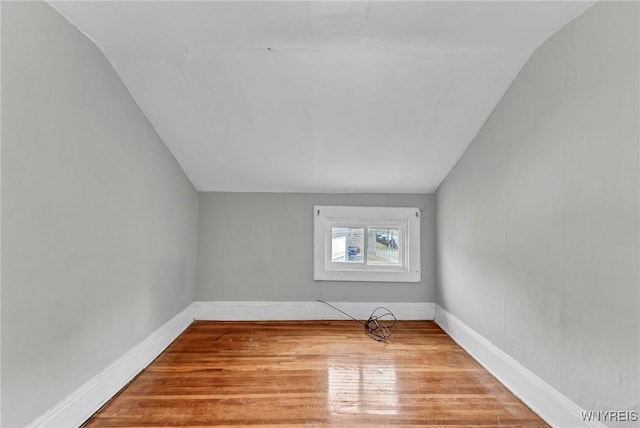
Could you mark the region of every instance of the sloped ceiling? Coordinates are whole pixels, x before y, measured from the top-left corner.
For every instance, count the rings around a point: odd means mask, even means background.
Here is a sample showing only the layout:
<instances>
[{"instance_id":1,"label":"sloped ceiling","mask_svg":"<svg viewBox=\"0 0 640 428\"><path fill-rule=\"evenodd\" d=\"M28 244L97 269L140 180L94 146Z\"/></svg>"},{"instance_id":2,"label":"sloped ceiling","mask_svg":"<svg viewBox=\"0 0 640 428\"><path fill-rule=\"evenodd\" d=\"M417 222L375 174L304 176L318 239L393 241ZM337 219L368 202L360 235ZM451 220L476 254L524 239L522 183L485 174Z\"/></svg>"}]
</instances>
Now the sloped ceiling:
<instances>
[{"instance_id":1,"label":"sloped ceiling","mask_svg":"<svg viewBox=\"0 0 640 428\"><path fill-rule=\"evenodd\" d=\"M49 3L102 49L143 111L199 191L332 192L434 192L472 140L534 49L590 6L593 2L481 2L320 1L146 2L81 2L53 2Z\"/></svg>"}]
</instances>

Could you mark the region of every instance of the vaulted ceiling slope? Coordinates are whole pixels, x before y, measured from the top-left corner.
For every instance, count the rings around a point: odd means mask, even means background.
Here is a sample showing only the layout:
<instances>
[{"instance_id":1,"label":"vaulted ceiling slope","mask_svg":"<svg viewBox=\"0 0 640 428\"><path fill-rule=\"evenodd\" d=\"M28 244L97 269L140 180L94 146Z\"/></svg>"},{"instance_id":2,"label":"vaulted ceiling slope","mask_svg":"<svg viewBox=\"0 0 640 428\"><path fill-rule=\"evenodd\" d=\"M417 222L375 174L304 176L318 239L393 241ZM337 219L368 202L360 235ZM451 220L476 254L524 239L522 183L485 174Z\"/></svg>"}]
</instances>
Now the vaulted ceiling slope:
<instances>
[{"instance_id":1,"label":"vaulted ceiling slope","mask_svg":"<svg viewBox=\"0 0 640 428\"><path fill-rule=\"evenodd\" d=\"M482 126L532 52L559 29L590 7L592 2L561 1L499 2L302 1L100 2L85 1L49 3L97 44L114 66L137 103L199 191L336 192L390 192L433 193Z\"/></svg>"}]
</instances>

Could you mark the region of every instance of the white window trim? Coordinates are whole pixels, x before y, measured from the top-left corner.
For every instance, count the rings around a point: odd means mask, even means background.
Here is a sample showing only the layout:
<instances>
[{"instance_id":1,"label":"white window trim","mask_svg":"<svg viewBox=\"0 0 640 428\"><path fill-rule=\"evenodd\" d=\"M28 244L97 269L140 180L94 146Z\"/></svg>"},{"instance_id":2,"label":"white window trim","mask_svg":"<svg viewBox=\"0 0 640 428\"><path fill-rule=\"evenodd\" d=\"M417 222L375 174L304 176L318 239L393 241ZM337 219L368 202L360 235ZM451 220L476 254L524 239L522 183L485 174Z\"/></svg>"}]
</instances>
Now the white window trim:
<instances>
[{"instance_id":1,"label":"white window trim","mask_svg":"<svg viewBox=\"0 0 640 428\"><path fill-rule=\"evenodd\" d=\"M419 208L395 207L362 207L340 206L314 206L314 256L313 279L319 281L360 281L383 282L419 282L421 278L420 259L420 212ZM393 225L401 228L404 232L404 239L400 242L403 247L401 264L397 266L380 266L351 263L332 263L331 258L331 227L341 225L384 226Z\"/></svg>"}]
</instances>

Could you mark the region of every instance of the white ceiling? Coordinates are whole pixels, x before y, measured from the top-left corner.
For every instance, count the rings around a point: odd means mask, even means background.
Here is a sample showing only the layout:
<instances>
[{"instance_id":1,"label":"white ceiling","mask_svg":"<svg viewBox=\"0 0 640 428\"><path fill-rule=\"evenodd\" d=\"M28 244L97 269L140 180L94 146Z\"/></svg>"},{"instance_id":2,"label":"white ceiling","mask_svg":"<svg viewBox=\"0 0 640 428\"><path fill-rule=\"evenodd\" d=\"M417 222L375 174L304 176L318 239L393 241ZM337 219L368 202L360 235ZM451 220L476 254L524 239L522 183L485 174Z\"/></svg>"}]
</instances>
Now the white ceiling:
<instances>
[{"instance_id":1,"label":"white ceiling","mask_svg":"<svg viewBox=\"0 0 640 428\"><path fill-rule=\"evenodd\" d=\"M593 2L483 2L316 1L260 2L51 2L52 6L92 39L107 56L140 107L199 191L340 192L433 192L466 149L533 51L556 31L591 6Z\"/></svg>"}]
</instances>

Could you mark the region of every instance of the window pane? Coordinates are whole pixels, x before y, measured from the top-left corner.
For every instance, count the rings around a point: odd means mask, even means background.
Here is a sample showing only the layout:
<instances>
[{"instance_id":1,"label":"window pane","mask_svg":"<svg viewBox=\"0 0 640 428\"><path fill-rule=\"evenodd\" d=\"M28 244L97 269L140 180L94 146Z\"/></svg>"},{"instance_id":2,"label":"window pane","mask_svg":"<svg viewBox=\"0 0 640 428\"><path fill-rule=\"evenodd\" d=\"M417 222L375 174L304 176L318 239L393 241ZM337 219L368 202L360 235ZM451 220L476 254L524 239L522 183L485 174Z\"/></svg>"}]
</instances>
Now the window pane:
<instances>
[{"instance_id":1,"label":"window pane","mask_svg":"<svg viewBox=\"0 0 640 428\"><path fill-rule=\"evenodd\" d=\"M400 229L396 228L369 228L367 256L368 264L375 265L396 265L400 264L399 249L401 245Z\"/></svg>"},{"instance_id":2,"label":"window pane","mask_svg":"<svg viewBox=\"0 0 640 428\"><path fill-rule=\"evenodd\" d=\"M332 245L331 249L332 253L332 262L363 263L364 234L364 228L332 227Z\"/></svg>"}]
</instances>

